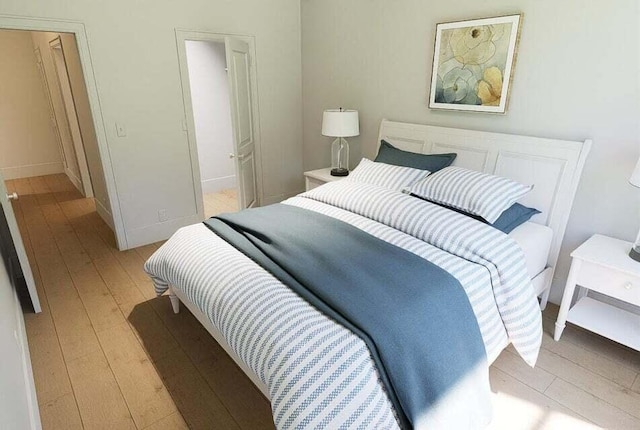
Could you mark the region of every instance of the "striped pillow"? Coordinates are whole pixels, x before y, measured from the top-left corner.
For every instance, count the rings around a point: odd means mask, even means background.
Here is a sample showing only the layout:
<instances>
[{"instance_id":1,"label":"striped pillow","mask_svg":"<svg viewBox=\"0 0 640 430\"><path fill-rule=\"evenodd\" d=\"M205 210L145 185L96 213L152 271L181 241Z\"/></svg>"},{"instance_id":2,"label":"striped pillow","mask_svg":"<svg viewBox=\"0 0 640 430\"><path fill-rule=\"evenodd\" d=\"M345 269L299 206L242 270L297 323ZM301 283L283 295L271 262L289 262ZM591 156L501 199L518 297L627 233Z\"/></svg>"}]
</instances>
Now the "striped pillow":
<instances>
[{"instance_id":1,"label":"striped pillow","mask_svg":"<svg viewBox=\"0 0 640 430\"><path fill-rule=\"evenodd\" d=\"M499 218L502 213L531 190L533 186L527 186L506 178L483 173L458 167L447 167L410 186L406 191L418 197L473 214L481 217L492 225Z\"/></svg>"},{"instance_id":2,"label":"striped pillow","mask_svg":"<svg viewBox=\"0 0 640 430\"><path fill-rule=\"evenodd\" d=\"M358 166L349 174L349 180L371 184L391 189L400 191L426 176L430 173L429 171L401 166L397 166L378 162L374 162L364 157Z\"/></svg>"}]
</instances>

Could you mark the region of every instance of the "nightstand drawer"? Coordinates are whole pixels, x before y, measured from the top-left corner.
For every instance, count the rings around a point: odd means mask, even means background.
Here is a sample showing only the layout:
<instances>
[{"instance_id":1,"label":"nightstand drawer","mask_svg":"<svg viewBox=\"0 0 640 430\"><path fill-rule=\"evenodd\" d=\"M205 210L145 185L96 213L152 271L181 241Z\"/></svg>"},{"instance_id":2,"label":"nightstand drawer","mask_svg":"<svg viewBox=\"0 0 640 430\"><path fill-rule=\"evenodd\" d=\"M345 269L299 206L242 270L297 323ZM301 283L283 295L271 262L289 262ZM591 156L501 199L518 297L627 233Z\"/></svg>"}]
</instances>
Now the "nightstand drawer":
<instances>
[{"instance_id":1,"label":"nightstand drawer","mask_svg":"<svg viewBox=\"0 0 640 430\"><path fill-rule=\"evenodd\" d=\"M599 265L585 261L582 261L577 281L577 284L588 289L593 290L635 305L640 306L640 277L618 271Z\"/></svg>"}]
</instances>

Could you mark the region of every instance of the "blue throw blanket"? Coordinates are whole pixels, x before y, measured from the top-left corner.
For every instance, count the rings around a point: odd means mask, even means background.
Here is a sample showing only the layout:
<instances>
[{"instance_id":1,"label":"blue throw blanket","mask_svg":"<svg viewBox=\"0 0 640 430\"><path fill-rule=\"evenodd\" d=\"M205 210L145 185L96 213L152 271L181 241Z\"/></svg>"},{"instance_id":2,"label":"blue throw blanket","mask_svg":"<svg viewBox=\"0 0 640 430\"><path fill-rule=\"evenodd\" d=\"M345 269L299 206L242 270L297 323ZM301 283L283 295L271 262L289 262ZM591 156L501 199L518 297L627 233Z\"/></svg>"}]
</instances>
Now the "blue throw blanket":
<instances>
[{"instance_id":1,"label":"blue throw blanket","mask_svg":"<svg viewBox=\"0 0 640 430\"><path fill-rule=\"evenodd\" d=\"M319 310L354 332L367 344L402 426L408 428L451 388L481 362L486 360L485 351L477 322L464 290L455 278L439 267L410 252L383 241L348 224L315 212L287 205L277 204L232 214L225 214L205 221L207 227L252 259Z\"/></svg>"}]
</instances>

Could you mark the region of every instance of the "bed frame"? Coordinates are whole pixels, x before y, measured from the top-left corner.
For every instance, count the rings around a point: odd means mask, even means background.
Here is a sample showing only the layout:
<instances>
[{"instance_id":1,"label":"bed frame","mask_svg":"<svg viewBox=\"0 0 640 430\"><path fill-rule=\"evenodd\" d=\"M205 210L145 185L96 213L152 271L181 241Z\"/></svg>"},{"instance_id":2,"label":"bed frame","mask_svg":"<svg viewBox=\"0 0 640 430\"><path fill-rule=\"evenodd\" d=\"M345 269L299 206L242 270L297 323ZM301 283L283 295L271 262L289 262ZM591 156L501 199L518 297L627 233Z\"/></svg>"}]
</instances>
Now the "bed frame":
<instances>
[{"instance_id":1,"label":"bed frame","mask_svg":"<svg viewBox=\"0 0 640 430\"><path fill-rule=\"evenodd\" d=\"M378 142L383 139L403 150L425 154L454 152L458 154L454 165L510 178L526 184L534 184L534 189L521 200L523 204L536 208L542 212L532 218L533 222L549 226L554 232L546 268L531 280L536 293L541 296L540 306L543 310L546 305L560 249L578 184L591 144L591 139L580 142L484 132L381 120ZM265 396L269 398L267 388L233 351L222 335L211 323L206 316L177 289L169 288L169 295L174 312L178 314L181 301L186 306Z\"/></svg>"},{"instance_id":2,"label":"bed frame","mask_svg":"<svg viewBox=\"0 0 640 430\"><path fill-rule=\"evenodd\" d=\"M576 191L585 162L591 147L591 140L579 141L570 141L476 131L405 123L382 120L379 133L378 142L384 140L403 150L422 154L454 152L458 154L453 165L510 178L525 184L534 184L534 189L521 200L522 204L538 209L542 212L533 217L530 221L550 227L553 231L553 237L545 269L531 280L537 295L541 296L540 306L542 310L546 307L558 257Z\"/></svg>"}]
</instances>

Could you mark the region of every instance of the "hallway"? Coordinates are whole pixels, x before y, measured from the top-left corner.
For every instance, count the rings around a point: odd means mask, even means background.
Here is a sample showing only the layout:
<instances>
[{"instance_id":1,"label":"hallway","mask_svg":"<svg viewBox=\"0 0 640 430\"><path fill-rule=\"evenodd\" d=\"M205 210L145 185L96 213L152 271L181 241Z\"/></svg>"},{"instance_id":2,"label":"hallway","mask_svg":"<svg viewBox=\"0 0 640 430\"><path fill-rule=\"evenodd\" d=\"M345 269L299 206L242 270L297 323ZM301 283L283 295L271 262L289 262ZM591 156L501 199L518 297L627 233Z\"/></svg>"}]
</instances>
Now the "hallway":
<instances>
[{"instance_id":1,"label":"hallway","mask_svg":"<svg viewBox=\"0 0 640 430\"><path fill-rule=\"evenodd\" d=\"M15 191L21 196L13 205L32 266L43 310L41 314L24 313L43 429L109 428L113 429L142 428L167 429L201 428L272 428L269 404L191 314L185 309L178 315L173 315L167 297L156 298L150 281L142 268L143 263L160 244L151 245L123 252L117 250L112 232L95 211L94 201L83 197L63 174L5 181L9 192Z\"/></svg>"}]
</instances>

